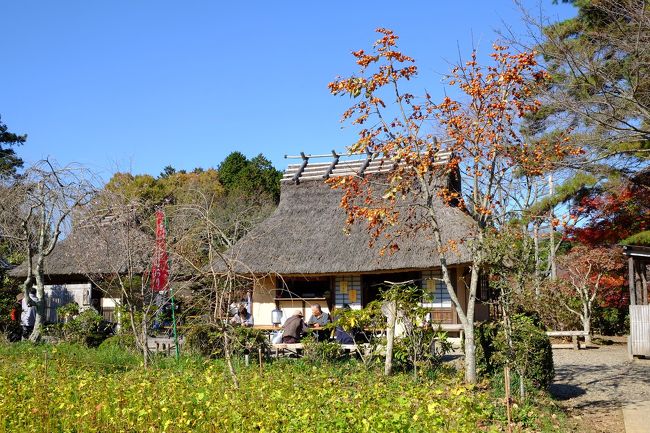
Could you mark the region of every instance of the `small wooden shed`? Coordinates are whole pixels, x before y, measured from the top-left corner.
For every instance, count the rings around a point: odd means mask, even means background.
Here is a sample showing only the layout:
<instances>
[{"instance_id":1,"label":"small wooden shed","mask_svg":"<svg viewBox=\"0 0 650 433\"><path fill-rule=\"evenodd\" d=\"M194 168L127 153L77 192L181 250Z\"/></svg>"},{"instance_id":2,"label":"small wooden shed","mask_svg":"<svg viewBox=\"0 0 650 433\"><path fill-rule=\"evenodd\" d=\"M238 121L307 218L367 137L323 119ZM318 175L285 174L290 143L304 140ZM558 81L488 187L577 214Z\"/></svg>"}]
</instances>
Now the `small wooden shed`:
<instances>
[{"instance_id":1,"label":"small wooden shed","mask_svg":"<svg viewBox=\"0 0 650 433\"><path fill-rule=\"evenodd\" d=\"M650 247L646 246L624 246L624 253L628 259L628 275L630 299L630 336L628 342L629 352L631 356L650 356L650 313L649 296L650 258Z\"/></svg>"}]
</instances>

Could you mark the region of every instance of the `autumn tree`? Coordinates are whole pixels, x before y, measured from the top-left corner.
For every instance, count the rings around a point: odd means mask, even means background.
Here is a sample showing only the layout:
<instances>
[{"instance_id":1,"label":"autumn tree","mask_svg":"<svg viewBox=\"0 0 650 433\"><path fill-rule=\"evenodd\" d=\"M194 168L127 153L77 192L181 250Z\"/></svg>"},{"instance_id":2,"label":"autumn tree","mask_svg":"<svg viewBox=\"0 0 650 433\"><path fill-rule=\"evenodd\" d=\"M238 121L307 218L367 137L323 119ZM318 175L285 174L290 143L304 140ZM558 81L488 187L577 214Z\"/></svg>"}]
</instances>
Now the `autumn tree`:
<instances>
[{"instance_id":1,"label":"autumn tree","mask_svg":"<svg viewBox=\"0 0 650 433\"><path fill-rule=\"evenodd\" d=\"M357 102L343 114L343 120L359 126L359 139L349 147L351 152L376 155L395 168L383 179L344 177L330 180L334 187L344 189L341 205L349 215L346 223L365 222L372 236L386 245L382 252L398 249L400 236L408 234L433 237L441 263L443 280L465 332L465 377L467 382L476 382L474 312L480 272L485 263L485 236L487 232L520 214L534 178L553 168L554 164L580 152L562 136L530 143L518 128L519 121L525 116L538 110L540 102L531 97L537 88L546 83L548 76L538 69L534 53L511 54L505 47L495 45L491 65L481 66L474 51L469 61L452 69L446 82L460 91L462 98L445 97L441 103L434 102L428 93L418 97L404 89L417 72L414 59L398 51L396 44L398 38L391 30L379 29L381 37L374 45L371 54L361 50L353 53L360 70L358 75L338 79L328 85L334 95L349 95ZM471 255L467 305L464 309L452 284L448 260L460 243L465 243ZM457 206L464 211L475 227L472 239L455 239L443 243L441 205ZM441 183L439 178L460 172L462 184L461 190ZM444 151L451 152L450 160L442 161L435 156ZM402 198L409 198L416 204L404 209ZM444 140L436 140L436 132L441 130L447 135ZM399 221L403 222L402 229L396 229Z\"/></svg>"},{"instance_id":2,"label":"autumn tree","mask_svg":"<svg viewBox=\"0 0 650 433\"><path fill-rule=\"evenodd\" d=\"M590 246L609 245L621 243L630 244L650 244L650 173L646 171L634 176L631 180L621 179L614 179L608 182L589 189L575 199L572 208L572 212L583 214L587 221L579 226L573 227L567 232L568 237L574 242Z\"/></svg>"},{"instance_id":3,"label":"autumn tree","mask_svg":"<svg viewBox=\"0 0 650 433\"><path fill-rule=\"evenodd\" d=\"M603 288L614 285L624 285L624 279L620 276L620 272L624 267L623 252L618 248L598 247L594 248L580 245L575 247L567 254L560 258L560 263L564 273L563 277L554 284L554 289L558 291L561 304L570 312L579 318L587 335L585 340L588 345L591 341L591 330L594 307Z\"/></svg>"}]
</instances>

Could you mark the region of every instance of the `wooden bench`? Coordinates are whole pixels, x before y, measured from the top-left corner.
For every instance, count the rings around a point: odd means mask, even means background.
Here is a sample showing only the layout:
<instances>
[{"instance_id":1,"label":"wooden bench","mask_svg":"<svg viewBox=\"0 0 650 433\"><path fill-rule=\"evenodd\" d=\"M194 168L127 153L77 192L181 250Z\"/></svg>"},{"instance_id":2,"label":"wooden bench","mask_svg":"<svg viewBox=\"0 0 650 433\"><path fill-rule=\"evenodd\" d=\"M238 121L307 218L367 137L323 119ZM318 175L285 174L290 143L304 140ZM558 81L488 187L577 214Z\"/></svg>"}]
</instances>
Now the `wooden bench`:
<instances>
[{"instance_id":1,"label":"wooden bench","mask_svg":"<svg viewBox=\"0 0 650 433\"><path fill-rule=\"evenodd\" d=\"M276 358L281 354L286 351L297 356L301 356L301 352L304 348L303 343L295 343L291 344L287 343L277 343L271 345L271 349L274 351ZM343 352L352 353L356 353L359 349L367 351L369 346L368 344L340 344L339 347Z\"/></svg>"},{"instance_id":2,"label":"wooden bench","mask_svg":"<svg viewBox=\"0 0 650 433\"><path fill-rule=\"evenodd\" d=\"M282 353L287 351L297 356L301 356L300 351L302 351L304 347L302 343L277 343L270 346L274 350L276 358Z\"/></svg>"},{"instance_id":3,"label":"wooden bench","mask_svg":"<svg viewBox=\"0 0 650 433\"><path fill-rule=\"evenodd\" d=\"M579 337L584 339L588 334L587 332L583 331L547 331L546 335L550 337L571 337L573 343L569 344L562 344L564 343L557 344L553 344L552 348L556 349L565 348L571 348L575 350L579 350L580 346ZM586 343L585 346L586 349Z\"/></svg>"}]
</instances>

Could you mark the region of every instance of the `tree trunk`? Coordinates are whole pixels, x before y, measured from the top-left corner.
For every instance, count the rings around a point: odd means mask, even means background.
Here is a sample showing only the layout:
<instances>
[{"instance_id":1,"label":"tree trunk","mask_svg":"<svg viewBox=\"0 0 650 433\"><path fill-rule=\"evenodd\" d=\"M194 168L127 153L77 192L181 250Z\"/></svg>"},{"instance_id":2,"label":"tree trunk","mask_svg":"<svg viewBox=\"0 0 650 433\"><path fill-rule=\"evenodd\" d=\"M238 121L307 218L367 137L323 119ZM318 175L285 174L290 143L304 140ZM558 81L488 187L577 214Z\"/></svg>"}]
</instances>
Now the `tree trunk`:
<instances>
[{"instance_id":1,"label":"tree trunk","mask_svg":"<svg viewBox=\"0 0 650 433\"><path fill-rule=\"evenodd\" d=\"M148 344L147 327L146 312L143 311L142 326L142 340L143 358L143 362L144 368L148 368L148 363L149 353Z\"/></svg>"},{"instance_id":2,"label":"tree trunk","mask_svg":"<svg viewBox=\"0 0 650 433\"><path fill-rule=\"evenodd\" d=\"M472 255L471 277L467 305L467 310L463 311L461 303L457 296L454 285L451 280L443 243L437 216L434 211L432 203L433 197L428 188L428 184L420 177L420 182L426 194L426 200L428 208L428 214L433 234L434 241L438 250L443 279L448 293L455 308L464 330L465 334L465 381L472 384L477 382L476 363L476 354L474 332L474 313L480 266L483 237L482 233L479 231Z\"/></svg>"},{"instance_id":3,"label":"tree trunk","mask_svg":"<svg viewBox=\"0 0 650 433\"><path fill-rule=\"evenodd\" d=\"M238 379L232 363L231 349L229 340L228 331L224 329L223 337L224 343L224 355L231 379L232 379L234 388L237 389L239 388Z\"/></svg>"},{"instance_id":4,"label":"tree trunk","mask_svg":"<svg viewBox=\"0 0 650 433\"><path fill-rule=\"evenodd\" d=\"M42 336L42 332L43 326L45 322L44 318L45 314L45 307L44 290L40 289L37 284L37 292L36 297L37 297L35 318L33 331L29 337L29 340L33 342L39 342Z\"/></svg>"},{"instance_id":5,"label":"tree trunk","mask_svg":"<svg viewBox=\"0 0 650 433\"><path fill-rule=\"evenodd\" d=\"M382 307L382 311L387 318L387 338L385 362L384 375L389 376L392 372L392 359L394 342L395 326L397 313L396 308L396 301L387 301Z\"/></svg>"},{"instance_id":6,"label":"tree trunk","mask_svg":"<svg viewBox=\"0 0 650 433\"><path fill-rule=\"evenodd\" d=\"M476 348L475 343L474 322L472 317L465 329L465 343L464 347L465 351L465 381L470 384L477 383L476 360Z\"/></svg>"},{"instance_id":7,"label":"tree trunk","mask_svg":"<svg viewBox=\"0 0 650 433\"><path fill-rule=\"evenodd\" d=\"M540 260L539 237L539 224L536 220L533 224L533 230L534 252L534 264L535 286L535 295L538 299L540 295Z\"/></svg>"},{"instance_id":8,"label":"tree trunk","mask_svg":"<svg viewBox=\"0 0 650 433\"><path fill-rule=\"evenodd\" d=\"M585 344L587 345L591 344L592 339L591 338L591 328L590 321L591 317L588 313L584 315L583 314L582 321L583 327L583 331L586 332L585 339Z\"/></svg>"},{"instance_id":9,"label":"tree trunk","mask_svg":"<svg viewBox=\"0 0 650 433\"><path fill-rule=\"evenodd\" d=\"M555 236L554 238L555 230L554 224L553 222L555 218L554 214L554 210L551 206L549 213L549 254L550 278L553 281L557 279L556 255ZM554 183L553 176L552 173L549 177L549 195L551 198L554 194Z\"/></svg>"}]
</instances>

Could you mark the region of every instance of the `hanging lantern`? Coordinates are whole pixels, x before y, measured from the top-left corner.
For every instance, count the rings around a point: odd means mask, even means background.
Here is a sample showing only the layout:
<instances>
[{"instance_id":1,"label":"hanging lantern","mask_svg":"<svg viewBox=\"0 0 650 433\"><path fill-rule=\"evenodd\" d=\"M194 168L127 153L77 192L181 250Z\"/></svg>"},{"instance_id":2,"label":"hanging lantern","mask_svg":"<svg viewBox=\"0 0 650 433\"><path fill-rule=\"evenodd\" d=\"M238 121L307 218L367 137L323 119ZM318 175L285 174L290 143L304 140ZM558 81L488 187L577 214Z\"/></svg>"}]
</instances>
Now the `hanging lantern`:
<instances>
[{"instance_id":1,"label":"hanging lantern","mask_svg":"<svg viewBox=\"0 0 650 433\"><path fill-rule=\"evenodd\" d=\"M282 310L276 307L272 312L272 324L276 326L280 325L283 314Z\"/></svg>"}]
</instances>

